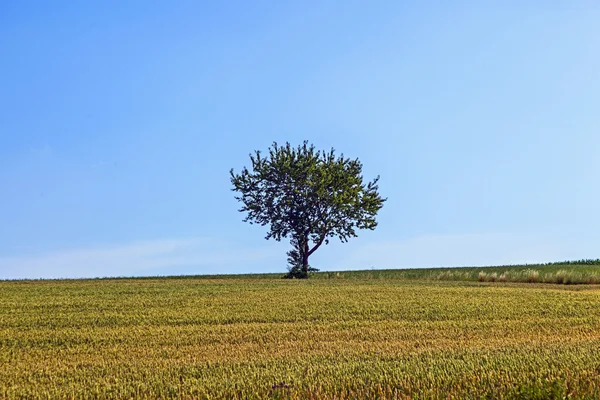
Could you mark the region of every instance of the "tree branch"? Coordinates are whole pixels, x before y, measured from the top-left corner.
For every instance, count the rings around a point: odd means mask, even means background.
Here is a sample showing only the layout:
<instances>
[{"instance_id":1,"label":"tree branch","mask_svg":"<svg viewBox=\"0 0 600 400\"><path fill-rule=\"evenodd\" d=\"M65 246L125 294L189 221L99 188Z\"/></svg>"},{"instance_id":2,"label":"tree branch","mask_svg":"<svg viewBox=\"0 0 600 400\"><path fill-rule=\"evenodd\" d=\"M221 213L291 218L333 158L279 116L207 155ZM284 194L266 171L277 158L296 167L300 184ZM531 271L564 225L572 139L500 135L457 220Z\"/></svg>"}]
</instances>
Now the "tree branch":
<instances>
[{"instance_id":1,"label":"tree branch","mask_svg":"<svg viewBox=\"0 0 600 400\"><path fill-rule=\"evenodd\" d=\"M312 249L308 251L308 256L312 255L322 244L324 242L326 235L327 232L323 232L319 239L319 240L316 245Z\"/></svg>"}]
</instances>

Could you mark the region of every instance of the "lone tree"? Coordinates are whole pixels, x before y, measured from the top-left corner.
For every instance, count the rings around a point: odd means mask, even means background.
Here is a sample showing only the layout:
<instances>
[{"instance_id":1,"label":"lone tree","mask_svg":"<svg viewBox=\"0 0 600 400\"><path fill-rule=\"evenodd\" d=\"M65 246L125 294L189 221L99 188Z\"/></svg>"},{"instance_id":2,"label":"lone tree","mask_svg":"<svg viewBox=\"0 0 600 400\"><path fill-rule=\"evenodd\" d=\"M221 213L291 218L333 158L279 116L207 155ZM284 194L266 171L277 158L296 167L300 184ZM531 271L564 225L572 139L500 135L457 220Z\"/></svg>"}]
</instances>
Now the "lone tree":
<instances>
[{"instance_id":1,"label":"lone tree","mask_svg":"<svg viewBox=\"0 0 600 400\"><path fill-rule=\"evenodd\" d=\"M271 226L266 238L279 241L283 238L289 238L293 249L288 252L288 278L307 278L309 273L318 270L309 266L309 258L323 243L328 244L330 237L337 237L344 243L351 237L356 237L356 229L374 229L377 225L375 217L385 201L379 194L377 184L379 177L368 183L363 183L362 164L358 159L352 160L342 156L336 157L332 148L330 152L316 151L314 146L305 141L302 145L293 148L288 142L283 147L274 142L265 158L259 150L250 155L252 171L244 167L240 174L235 174L233 168L230 172L234 191L240 193L235 198L243 204L239 212L247 212L245 222Z\"/></svg>"}]
</instances>

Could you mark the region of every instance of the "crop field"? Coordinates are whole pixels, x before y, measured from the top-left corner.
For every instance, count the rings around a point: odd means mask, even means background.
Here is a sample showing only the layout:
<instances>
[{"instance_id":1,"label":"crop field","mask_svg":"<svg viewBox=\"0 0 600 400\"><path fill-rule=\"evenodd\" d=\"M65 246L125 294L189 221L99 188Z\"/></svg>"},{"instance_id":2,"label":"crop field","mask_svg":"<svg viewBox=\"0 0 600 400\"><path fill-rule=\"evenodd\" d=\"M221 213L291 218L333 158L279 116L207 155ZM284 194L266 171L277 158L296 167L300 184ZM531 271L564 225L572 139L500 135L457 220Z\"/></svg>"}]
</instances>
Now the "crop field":
<instances>
[{"instance_id":1,"label":"crop field","mask_svg":"<svg viewBox=\"0 0 600 400\"><path fill-rule=\"evenodd\" d=\"M264 277L227 279L165 278L0 282L0 399L25 398L233 398L338 398L444 399L451 398L575 398L600 399L600 285L477 281L478 268L468 280L410 279L352 274L324 275L308 280L286 280Z\"/></svg>"}]
</instances>

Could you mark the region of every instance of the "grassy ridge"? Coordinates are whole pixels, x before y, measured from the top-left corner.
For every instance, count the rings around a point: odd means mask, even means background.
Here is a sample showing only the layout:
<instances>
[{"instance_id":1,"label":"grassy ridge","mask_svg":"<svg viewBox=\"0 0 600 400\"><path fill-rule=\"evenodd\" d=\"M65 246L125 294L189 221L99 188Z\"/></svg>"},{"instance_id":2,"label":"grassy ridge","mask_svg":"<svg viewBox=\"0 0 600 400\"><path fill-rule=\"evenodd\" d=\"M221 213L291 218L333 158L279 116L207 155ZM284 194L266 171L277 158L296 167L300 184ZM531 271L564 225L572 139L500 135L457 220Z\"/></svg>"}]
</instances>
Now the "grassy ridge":
<instances>
[{"instance_id":1,"label":"grassy ridge","mask_svg":"<svg viewBox=\"0 0 600 400\"><path fill-rule=\"evenodd\" d=\"M394 279L458 281L519 282L567 284L600 284L600 260L579 260L540 264L476 267L432 268L397 269L380 269L349 271L319 272L311 274L312 279L356 279L360 280L369 279ZM186 279L253 280L278 279L282 277L284 273L258 273L254 274L236 274L159 277L163 279ZM158 277L147 277L135 279L155 279Z\"/></svg>"},{"instance_id":2,"label":"grassy ridge","mask_svg":"<svg viewBox=\"0 0 600 400\"><path fill-rule=\"evenodd\" d=\"M348 279L293 281L278 279L139 279L0 282L0 398L155 398L159 397L206 398L443 398L450 396L461 398L600 398L600 290L595 286L577 286L498 283L426 281L394 279Z\"/></svg>"},{"instance_id":3,"label":"grassy ridge","mask_svg":"<svg viewBox=\"0 0 600 400\"><path fill-rule=\"evenodd\" d=\"M338 272L322 272L316 273L312 276L317 279L414 279L462 281L515 282L568 284L600 284L600 260L582 260L577 262L567 262L543 264L519 265L480 267L438 268L410 269L376 270L348 271Z\"/></svg>"},{"instance_id":4,"label":"grassy ridge","mask_svg":"<svg viewBox=\"0 0 600 400\"><path fill-rule=\"evenodd\" d=\"M591 259L587 260L568 261L538 264L474 267L454 267L395 269L380 269L345 271L326 271L311 273L312 279L400 279L468 281L550 283L563 284L595 284L600 283L600 259ZM171 276L123 277L94 278L104 280L134 279L139 280L171 279L180 280L186 279L229 280L254 280L277 279L282 278L285 273L250 273L246 274L218 274ZM54 282L69 281L71 279L55 279Z\"/></svg>"}]
</instances>

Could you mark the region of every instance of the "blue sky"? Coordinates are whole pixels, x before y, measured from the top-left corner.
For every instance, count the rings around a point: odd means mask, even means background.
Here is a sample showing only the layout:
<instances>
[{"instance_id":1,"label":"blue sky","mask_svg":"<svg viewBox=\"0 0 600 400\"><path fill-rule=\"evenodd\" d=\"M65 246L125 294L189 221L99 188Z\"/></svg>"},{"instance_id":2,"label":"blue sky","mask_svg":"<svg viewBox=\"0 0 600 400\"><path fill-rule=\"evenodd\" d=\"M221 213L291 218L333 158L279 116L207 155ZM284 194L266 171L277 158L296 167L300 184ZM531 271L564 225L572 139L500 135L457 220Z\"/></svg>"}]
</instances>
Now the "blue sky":
<instances>
[{"instance_id":1,"label":"blue sky","mask_svg":"<svg viewBox=\"0 0 600 400\"><path fill-rule=\"evenodd\" d=\"M379 214L379 227L343 245L335 242L315 253L310 263L323 270L504 264L600 257L599 207L600 89L600 6L593 2L356 2L199 2L193 1L5 2L0 7L0 278L122 276L285 271L287 244L264 240L265 228L244 224L230 188L229 169L247 166L250 151L267 148L273 141L299 143L305 139L324 149L332 148L363 161L365 179L381 175L380 192L389 199Z\"/></svg>"}]
</instances>

